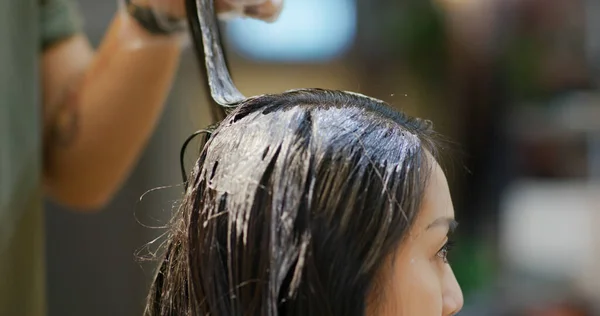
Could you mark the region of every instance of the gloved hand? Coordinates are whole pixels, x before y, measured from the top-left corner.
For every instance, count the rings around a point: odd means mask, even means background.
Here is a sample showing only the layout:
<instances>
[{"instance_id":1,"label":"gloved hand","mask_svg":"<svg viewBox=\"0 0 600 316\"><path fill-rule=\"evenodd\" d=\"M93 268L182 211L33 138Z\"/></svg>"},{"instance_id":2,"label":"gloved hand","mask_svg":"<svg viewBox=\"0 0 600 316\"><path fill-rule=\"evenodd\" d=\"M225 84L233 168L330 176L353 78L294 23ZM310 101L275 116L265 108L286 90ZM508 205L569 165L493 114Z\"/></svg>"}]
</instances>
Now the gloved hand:
<instances>
[{"instance_id":1,"label":"gloved hand","mask_svg":"<svg viewBox=\"0 0 600 316\"><path fill-rule=\"evenodd\" d=\"M255 18L267 21L273 21L278 17L283 5L283 0L217 0L215 4L217 12L224 16L230 14Z\"/></svg>"},{"instance_id":2,"label":"gloved hand","mask_svg":"<svg viewBox=\"0 0 600 316\"><path fill-rule=\"evenodd\" d=\"M282 8L283 0L215 0L215 8L220 18L226 18L234 16L243 16L255 18L267 21L274 21L278 16ZM157 12L169 14L171 16L185 18L185 7L184 0L131 0L137 5L147 6Z\"/></svg>"}]
</instances>

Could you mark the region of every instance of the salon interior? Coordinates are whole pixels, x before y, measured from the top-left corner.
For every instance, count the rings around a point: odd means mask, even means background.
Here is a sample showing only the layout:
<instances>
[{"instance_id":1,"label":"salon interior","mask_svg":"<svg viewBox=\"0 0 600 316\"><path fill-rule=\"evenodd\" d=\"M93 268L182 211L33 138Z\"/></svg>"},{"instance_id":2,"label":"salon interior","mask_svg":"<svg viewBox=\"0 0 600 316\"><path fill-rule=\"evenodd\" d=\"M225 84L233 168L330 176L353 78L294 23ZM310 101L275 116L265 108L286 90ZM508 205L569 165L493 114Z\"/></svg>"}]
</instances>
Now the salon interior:
<instances>
[{"instance_id":1,"label":"salon interior","mask_svg":"<svg viewBox=\"0 0 600 316\"><path fill-rule=\"evenodd\" d=\"M355 91L382 99L411 115L431 119L437 131L448 137L445 160L459 226L456 236L457 246L450 259L465 296L465 305L459 316L491 315L556 316L600 315L600 184L600 0L287 0L279 20L272 24L246 19L231 20L223 24L223 35L234 81L246 96L304 87L317 87ZM50 315L141 315L154 267L152 259L157 247L150 242L160 236L182 191L179 164L179 150L187 135L212 123L198 61L190 46L185 52L163 117L136 170L113 202L102 212L89 216L77 215L47 201L47 232L48 306ZM87 35L97 44L109 23L117 1L78 0L85 15ZM194 155L185 158L188 166L193 163Z\"/></svg>"}]
</instances>

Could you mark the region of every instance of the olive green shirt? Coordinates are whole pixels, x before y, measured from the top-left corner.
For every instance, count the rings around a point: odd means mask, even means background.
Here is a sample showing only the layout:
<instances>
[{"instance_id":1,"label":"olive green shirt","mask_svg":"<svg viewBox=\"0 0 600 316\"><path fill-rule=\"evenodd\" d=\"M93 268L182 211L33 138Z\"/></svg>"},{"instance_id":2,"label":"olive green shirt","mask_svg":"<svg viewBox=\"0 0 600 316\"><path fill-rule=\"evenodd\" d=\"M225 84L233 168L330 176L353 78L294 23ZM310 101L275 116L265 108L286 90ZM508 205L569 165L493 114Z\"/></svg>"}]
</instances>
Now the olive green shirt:
<instances>
[{"instance_id":1,"label":"olive green shirt","mask_svg":"<svg viewBox=\"0 0 600 316\"><path fill-rule=\"evenodd\" d=\"M41 54L46 48L78 31L79 24L69 0L0 0L0 315L21 316L38 316L46 314L45 290L44 229L44 219L42 210L41 177L42 152L41 148L42 130L42 116L40 66Z\"/></svg>"}]
</instances>

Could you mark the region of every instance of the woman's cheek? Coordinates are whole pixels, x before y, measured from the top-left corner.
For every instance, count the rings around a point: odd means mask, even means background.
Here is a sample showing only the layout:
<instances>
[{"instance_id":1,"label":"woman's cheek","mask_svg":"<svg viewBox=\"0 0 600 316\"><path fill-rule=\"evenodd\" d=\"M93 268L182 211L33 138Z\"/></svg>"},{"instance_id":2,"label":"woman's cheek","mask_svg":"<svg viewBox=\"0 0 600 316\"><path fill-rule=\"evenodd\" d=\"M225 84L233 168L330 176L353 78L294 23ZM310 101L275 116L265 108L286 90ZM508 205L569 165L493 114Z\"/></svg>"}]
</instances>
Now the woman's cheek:
<instances>
[{"instance_id":1,"label":"woman's cheek","mask_svg":"<svg viewBox=\"0 0 600 316\"><path fill-rule=\"evenodd\" d=\"M393 283L397 285L395 294L397 298L396 302L398 303L397 309L401 315L411 315L436 316L441 315L443 298L440 277L438 273L438 267L436 262L426 259L411 258L396 271Z\"/></svg>"}]
</instances>

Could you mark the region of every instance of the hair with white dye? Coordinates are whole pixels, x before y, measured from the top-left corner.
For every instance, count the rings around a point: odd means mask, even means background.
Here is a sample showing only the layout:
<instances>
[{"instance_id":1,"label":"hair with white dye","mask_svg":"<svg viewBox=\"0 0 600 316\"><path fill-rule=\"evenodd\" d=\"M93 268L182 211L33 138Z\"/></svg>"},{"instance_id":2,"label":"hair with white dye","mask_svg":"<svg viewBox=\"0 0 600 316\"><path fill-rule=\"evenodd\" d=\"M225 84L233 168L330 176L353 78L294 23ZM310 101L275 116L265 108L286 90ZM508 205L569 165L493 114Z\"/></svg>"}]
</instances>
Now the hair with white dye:
<instances>
[{"instance_id":1,"label":"hair with white dye","mask_svg":"<svg viewBox=\"0 0 600 316\"><path fill-rule=\"evenodd\" d=\"M162 260L148 299L145 315L191 315L230 316L239 315L276 316L364 315L368 294L377 290L376 274L384 260L399 247L418 213L431 168L431 155L436 156L435 135L429 122L409 117L392 109L381 101L353 93L316 89L305 89L247 99L219 125L205 145L191 175L183 201L173 221Z\"/></svg>"}]
</instances>

